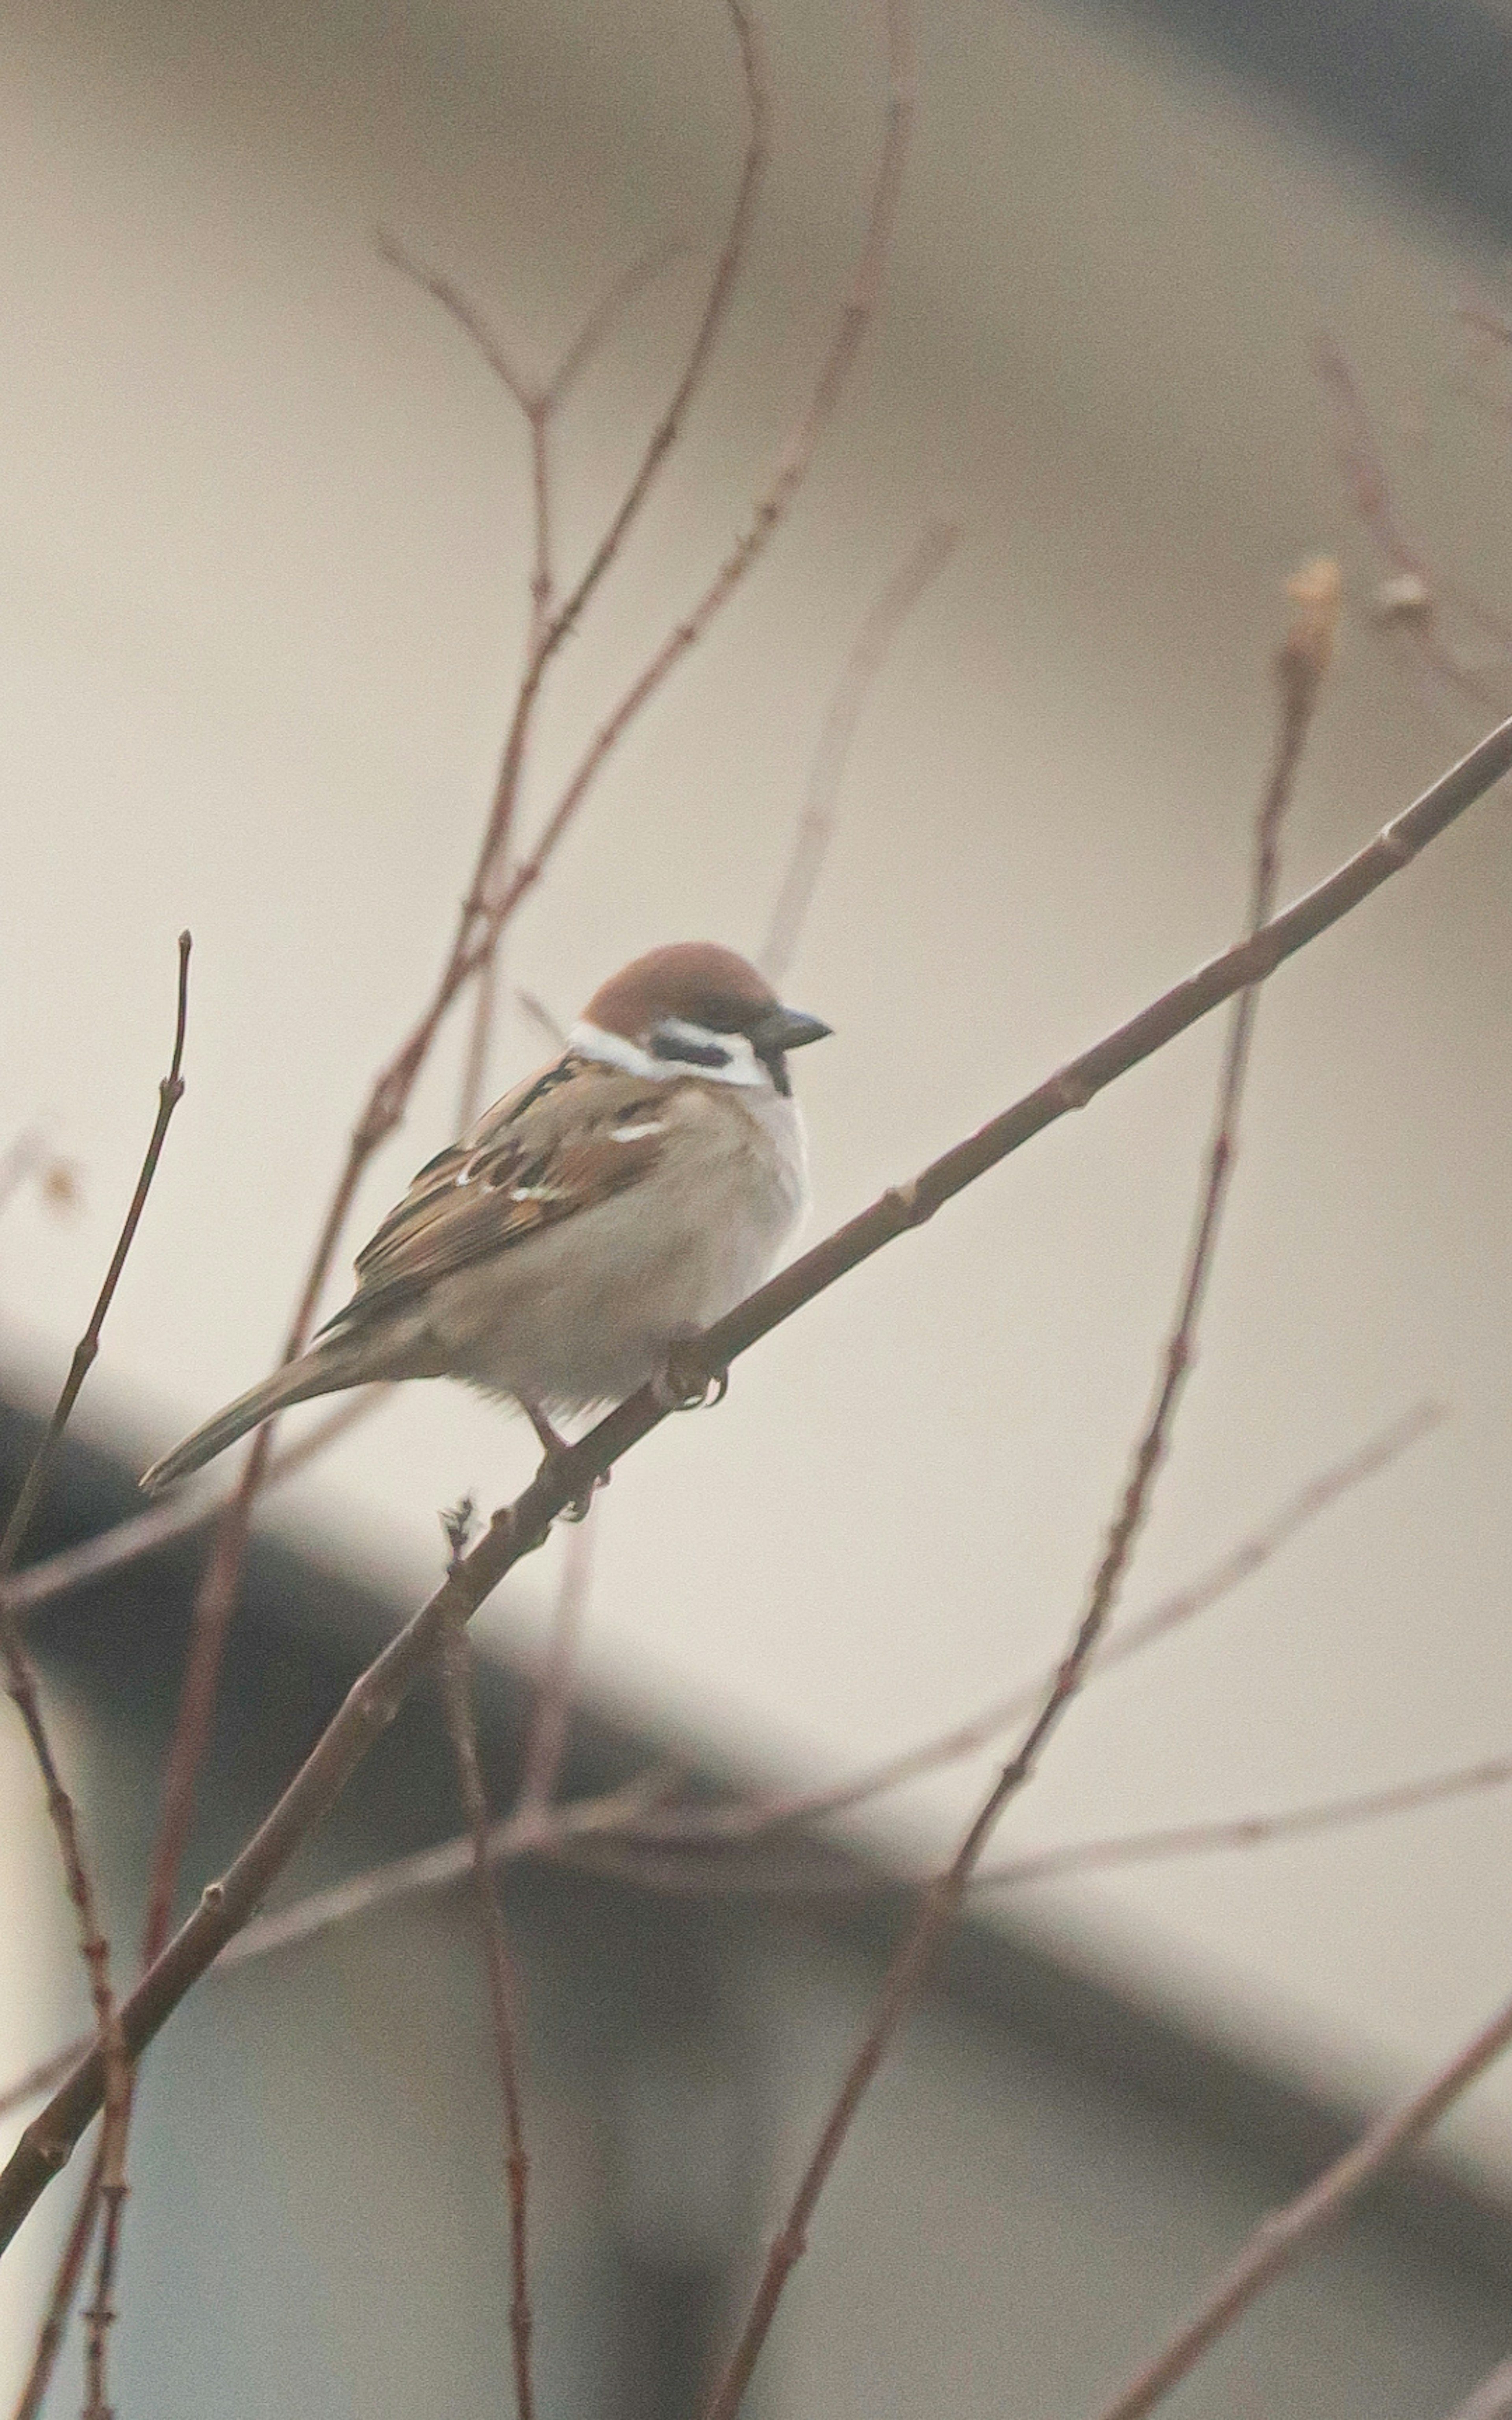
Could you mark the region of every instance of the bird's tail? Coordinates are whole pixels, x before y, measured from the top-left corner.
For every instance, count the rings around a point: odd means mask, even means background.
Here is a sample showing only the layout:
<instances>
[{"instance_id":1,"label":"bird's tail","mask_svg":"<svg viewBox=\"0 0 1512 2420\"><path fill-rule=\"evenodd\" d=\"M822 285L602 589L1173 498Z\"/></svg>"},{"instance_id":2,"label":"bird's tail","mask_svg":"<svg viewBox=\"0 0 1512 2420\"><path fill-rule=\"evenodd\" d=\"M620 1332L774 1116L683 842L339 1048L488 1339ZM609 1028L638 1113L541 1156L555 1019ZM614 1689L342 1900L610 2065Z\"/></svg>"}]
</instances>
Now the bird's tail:
<instances>
[{"instance_id":1,"label":"bird's tail","mask_svg":"<svg viewBox=\"0 0 1512 2420\"><path fill-rule=\"evenodd\" d=\"M334 1338L287 1364L241 1395L197 1429L145 1473L139 1484L145 1493L154 1496L178 1479L213 1459L240 1437L286 1406L360 1382L350 1347Z\"/></svg>"}]
</instances>

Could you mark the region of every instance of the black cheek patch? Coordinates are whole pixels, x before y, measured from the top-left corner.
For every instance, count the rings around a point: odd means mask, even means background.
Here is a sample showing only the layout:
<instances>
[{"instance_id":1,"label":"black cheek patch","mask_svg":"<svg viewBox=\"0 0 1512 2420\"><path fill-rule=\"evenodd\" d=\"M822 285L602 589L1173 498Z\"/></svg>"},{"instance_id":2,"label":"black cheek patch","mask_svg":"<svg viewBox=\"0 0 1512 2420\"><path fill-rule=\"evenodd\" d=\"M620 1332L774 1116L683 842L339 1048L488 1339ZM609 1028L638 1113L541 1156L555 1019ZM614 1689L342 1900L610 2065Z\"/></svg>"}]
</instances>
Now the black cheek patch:
<instances>
[{"instance_id":1,"label":"black cheek patch","mask_svg":"<svg viewBox=\"0 0 1512 2420\"><path fill-rule=\"evenodd\" d=\"M702 1044L690 1040L661 1033L653 1033L648 1046L652 1056L668 1062L711 1068L721 1068L731 1064L732 1053L717 1043Z\"/></svg>"}]
</instances>

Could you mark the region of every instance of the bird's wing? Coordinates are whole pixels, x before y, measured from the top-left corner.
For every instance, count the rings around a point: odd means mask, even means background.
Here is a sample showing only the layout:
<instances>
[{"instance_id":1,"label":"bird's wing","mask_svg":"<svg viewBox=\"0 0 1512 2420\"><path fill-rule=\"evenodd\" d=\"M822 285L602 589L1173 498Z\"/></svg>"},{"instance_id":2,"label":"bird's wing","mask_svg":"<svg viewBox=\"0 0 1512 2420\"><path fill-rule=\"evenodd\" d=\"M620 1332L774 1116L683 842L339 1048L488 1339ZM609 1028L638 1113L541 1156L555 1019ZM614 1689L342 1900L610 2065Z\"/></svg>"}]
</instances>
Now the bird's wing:
<instances>
[{"instance_id":1,"label":"bird's wing","mask_svg":"<svg viewBox=\"0 0 1512 2420\"><path fill-rule=\"evenodd\" d=\"M496 1104L463 1139L429 1161L356 1260L357 1292L330 1326L346 1328L407 1306L441 1276L516 1246L543 1226L558 1222L647 1179L662 1154L681 1081L651 1081L570 1053Z\"/></svg>"}]
</instances>

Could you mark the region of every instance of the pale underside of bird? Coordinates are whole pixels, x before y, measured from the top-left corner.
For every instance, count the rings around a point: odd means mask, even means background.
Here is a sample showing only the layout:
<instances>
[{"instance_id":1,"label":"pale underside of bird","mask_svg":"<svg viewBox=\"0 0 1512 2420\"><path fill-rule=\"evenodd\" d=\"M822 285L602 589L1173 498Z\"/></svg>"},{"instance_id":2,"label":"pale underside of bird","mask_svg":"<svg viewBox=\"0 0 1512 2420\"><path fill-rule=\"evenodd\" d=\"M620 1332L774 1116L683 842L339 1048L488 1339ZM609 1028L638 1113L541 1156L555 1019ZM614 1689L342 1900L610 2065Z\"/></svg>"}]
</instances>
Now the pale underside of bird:
<instances>
[{"instance_id":1,"label":"pale underside of bird","mask_svg":"<svg viewBox=\"0 0 1512 2420\"><path fill-rule=\"evenodd\" d=\"M448 1376L522 1405L549 1442L552 1419L619 1400L664 1373L677 1342L729 1311L767 1276L807 1205L807 1166L802 1123L789 1086L785 1055L829 1032L818 1019L785 1007L752 966L714 943L674 944L634 961L595 993L561 1057L503 1097L467 1134L429 1162L358 1258L356 1292L303 1354L223 1409L144 1475L149 1494L193 1470L288 1404L378 1381Z\"/></svg>"}]
</instances>

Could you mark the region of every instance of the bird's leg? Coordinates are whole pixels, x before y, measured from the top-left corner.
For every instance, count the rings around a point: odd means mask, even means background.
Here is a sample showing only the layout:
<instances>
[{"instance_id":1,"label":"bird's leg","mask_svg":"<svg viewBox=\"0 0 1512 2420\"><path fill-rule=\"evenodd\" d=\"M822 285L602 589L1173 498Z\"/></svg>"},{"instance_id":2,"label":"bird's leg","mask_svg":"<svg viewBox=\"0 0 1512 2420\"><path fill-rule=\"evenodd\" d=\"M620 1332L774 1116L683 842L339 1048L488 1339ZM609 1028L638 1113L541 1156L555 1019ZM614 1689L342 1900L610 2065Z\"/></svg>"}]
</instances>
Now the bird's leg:
<instances>
[{"instance_id":1,"label":"bird's leg","mask_svg":"<svg viewBox=\"0 0 1512 2420\"><path fill-rule=\"evenodd\" d=\"M563 1438L540 1406L521 1397L519 1401L541 1444L546 1466L549 1467L570 1450L569 1441ZM594 1497L599 1488L609 1483L609 1473L594 1478L582 1495L573 1499L564 1509L561 1517L572 1523L581 1522L586 1516Z\"/></svg>"},{"instance_id":2,"label":"bird's leg","mask_svg":"<svg viewBox=\"0 0 1512 2420\"><path fill-rule=\"evenodd\" d=\"M729 1390L729 1373L725 1369L711 1373L694 1360L690 1350L702 1341L702 1330L689 1326L674 1333L663 1361L649 1382L656 1404L662 1412L687 1411L718 1404Z\"/></svg>"}]
</instances>

